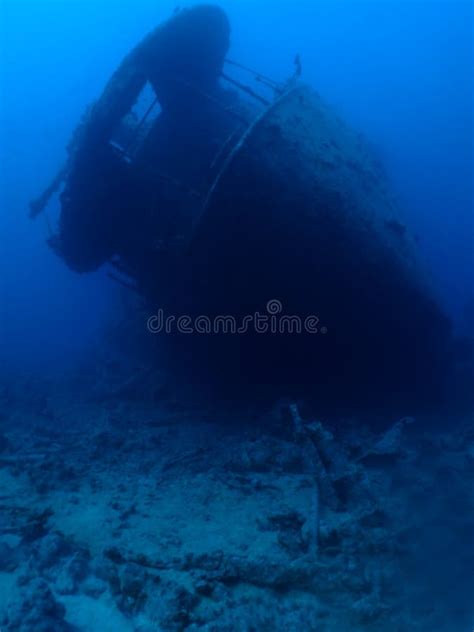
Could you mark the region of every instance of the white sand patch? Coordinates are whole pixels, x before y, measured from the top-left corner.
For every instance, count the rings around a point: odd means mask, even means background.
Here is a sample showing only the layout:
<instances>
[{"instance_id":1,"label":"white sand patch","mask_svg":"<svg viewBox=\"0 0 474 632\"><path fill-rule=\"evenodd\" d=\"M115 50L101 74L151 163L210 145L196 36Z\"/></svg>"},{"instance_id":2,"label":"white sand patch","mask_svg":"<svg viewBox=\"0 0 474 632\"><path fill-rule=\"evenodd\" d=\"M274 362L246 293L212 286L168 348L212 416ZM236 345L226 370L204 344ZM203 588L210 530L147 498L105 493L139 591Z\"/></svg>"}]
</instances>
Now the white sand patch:
<instances>
[{"instance_id":1,"label":"white sand patch","mask_svg":"<svg viewBox=\"0 0 474 632\"><path fill-rule=\"evenodd\" d=\"M135 629L131 622L124 617L114 606L113 602L103 599L98 600L84 596L67 596L60 599L67 609L66 620L82 632L133 632Z\"/></svg>"}]
</instances>

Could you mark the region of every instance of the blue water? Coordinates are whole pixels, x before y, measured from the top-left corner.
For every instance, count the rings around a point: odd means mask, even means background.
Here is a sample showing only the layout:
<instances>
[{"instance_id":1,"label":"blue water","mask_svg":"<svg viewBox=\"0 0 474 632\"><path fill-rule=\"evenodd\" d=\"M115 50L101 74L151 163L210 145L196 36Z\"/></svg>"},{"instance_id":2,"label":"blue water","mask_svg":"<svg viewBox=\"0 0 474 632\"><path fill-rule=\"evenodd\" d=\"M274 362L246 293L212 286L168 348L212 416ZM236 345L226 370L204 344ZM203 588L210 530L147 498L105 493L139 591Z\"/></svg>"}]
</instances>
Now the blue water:
<instances>
[{"instance_id":1,"label":"blue water","mask_svg":"<svg viewBox=\"0 0 474 632\"><path fill-rule=\"evenodd\" d=\"M467 327L465 309L473 294L472 149L472 3L461 1L351 2L221 2L229 13L233 28L231 56L281 81L292 73L295 53L301 54L304 77L351 123L369 138L383 159L408 222L418 234L438 290L459 326ZM127 51L175 8L173 3L142 0L117 3L105 2L3 0L1 10L1 213L2 247L1 254L2 354L9 363L25 367L65 362L91 344L108 315L114 291L100 274L83 279L67 271L43 244L49 230L44 219L32 224L27 218L27 203L44 188L64 160L66 143L86 106L99 96L104 83ZM54 227L55 208L49 210L50 221Z\"/></svg>"},{"instance_id":2,"label":"blue water","mask_svg":"<svg viewBox=\"0 0 474 632\"><path fill-rule=\"evenodd\" d=\"M460 418L454 382L449 406L416 420L377 416L360 418L345 409L344 418L312 419L311 403L280 402L271 410L244 399L231 411L217 398L196 402L176 375L168 382L160 367L146 365L156 340L134 337L136 306L102 269L90 274L75 274L45 244L58 224L60 205L56 197L36 221L28 219L28 203L42 192L66 159L66 147L78 122L128 51L177 7L167 0L0 0L0 629L5 622L7 632L74 632L227 631L426 632L466 632L472 628L473 506L474 429L465 405L466 382L459 386ZM459 337L474 337L473 92L473 5L465 0L221 0L232 26L230 58L284 83L293 73L296 54L302 59L302 76L349 125L362 133L386 171L405 223L414 234L435 295ZM314 573L313 543L319 538L321 567ZM378 384L370 383L363 394L368 409Z\"/></svg>"}]
</instances>

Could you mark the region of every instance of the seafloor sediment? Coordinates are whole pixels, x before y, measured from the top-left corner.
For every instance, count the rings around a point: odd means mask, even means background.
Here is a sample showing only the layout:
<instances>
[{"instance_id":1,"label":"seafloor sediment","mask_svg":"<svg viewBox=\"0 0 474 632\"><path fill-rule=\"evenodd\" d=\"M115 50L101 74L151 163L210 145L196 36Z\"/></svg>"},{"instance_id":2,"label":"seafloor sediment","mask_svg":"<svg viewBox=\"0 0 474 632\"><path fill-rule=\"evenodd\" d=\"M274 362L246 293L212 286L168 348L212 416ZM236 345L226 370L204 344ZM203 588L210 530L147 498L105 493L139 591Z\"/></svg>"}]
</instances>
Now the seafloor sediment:
<instances>
[{"instance_id":1,"label":"seafloor sediment","mask_svg":"<svg viewBox=\"0 0 474 632\"><path fill-rule=\"evenodd\" d=\"M298 408L284 401L268 412L234 413L182 403L179 393L156 387L147 396L143 390L148 378L127 381L112 371L93 386L79 376L59 381L20 379L5 384L0 393L0 626L3 631L36 632L75 631L94 632L203 631L428 632L462 632L473 627L470 583L474 561L472 538L473 521L474 425L465 420L433 426L429 420L387 420L386 429L374 431L364 420L343 420L337 425L300 417Z\"/></svg>"}]
</instances>

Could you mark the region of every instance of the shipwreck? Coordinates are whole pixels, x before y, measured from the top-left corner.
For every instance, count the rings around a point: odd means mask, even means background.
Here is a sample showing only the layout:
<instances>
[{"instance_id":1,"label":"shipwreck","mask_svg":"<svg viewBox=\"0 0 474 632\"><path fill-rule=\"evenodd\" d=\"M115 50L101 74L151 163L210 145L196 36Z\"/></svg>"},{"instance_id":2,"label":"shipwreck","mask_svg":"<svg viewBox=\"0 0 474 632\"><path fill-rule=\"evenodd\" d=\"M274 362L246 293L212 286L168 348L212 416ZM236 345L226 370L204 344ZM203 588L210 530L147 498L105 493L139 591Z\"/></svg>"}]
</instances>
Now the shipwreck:
<instances>
[{"instance_id":1,"label":"shipwreck","mask_svg":"<svg viewBox=\"0 0 474 632\"><path fill-rule=\"evenodd\" d=\"M223 10L207 5L179 11L142 41L119 66L98 101L88 110L70 142L68 161L43 196L31 204L32 216L39 214L53 194L59 191L61 210L57 231L49 244L71 269L84 274L106 264L112 267L112 276L145 300L150 314L160 308L171 314L213 318L225 314L238 319L276 307L278 314L304 319L313 314L313 331L284 330L263 335L259 331L167 336L168 352L177 364L207 367L224 383L243 383L260 391L277 388L283 393L310 390L319 399L338 404L378 400L386 405L432 398L444 390L452 343L449 323L438 303L409 228L405 226L383 170L364 138L345 123L301 77L301 60L296 57L294 74L283 85L228 59L230 25Z\"/></svg>"}]
</instances>

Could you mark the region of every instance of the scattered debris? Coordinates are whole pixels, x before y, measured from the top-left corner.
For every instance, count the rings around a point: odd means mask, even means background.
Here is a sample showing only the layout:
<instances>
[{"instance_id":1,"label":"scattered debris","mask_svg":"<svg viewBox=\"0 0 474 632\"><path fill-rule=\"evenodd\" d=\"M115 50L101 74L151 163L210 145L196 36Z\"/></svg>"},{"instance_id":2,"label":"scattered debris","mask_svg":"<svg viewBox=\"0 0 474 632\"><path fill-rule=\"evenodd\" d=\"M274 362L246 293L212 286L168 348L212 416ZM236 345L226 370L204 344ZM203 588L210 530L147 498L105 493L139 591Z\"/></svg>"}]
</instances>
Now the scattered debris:
<instances>
[{"instance_id":1,"label":"scattered debris","mask_svg":"<svg viewBox=\"0 0 474 632\"><path fill-rule=\"evenodd\" d=\"M470 615L468 596L452 590L446 577L457 576L467 587L472 563L470 536L474 524L470 482L473 431L469 423L449 433L410 433L412 419L403 419L380 435L361 428L355 436L350 426L335 430L324 422L304 419L296 405L285 403L258 430L251 425L227 423L221 414L158 412L151 398L142 408L118 407L104 415L103 403L93 394L76 421L58 432L44 424L4 423L7 440L0 463L3 490L0 510L0 572L6 598L0 601L0 621L7 632L80 631L71 603L90 609L96 604L138 630L223 631L257 628L285 632L297 629L362 632L402 629L408 632L436 627L441 632L452 632L452 622L467 623ZM37 419L37 399L32 396L23 415ZM445 573L424 572L434 558ZM446 594L445 600L431 601L434 590ZM64 417L49 397L54 418ZM440 541L446 542L446 552L440 555ZM77 430L85 427L84 417L90 420L87 432Z\"/></svg>"}]
</instances>

